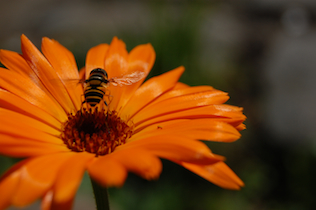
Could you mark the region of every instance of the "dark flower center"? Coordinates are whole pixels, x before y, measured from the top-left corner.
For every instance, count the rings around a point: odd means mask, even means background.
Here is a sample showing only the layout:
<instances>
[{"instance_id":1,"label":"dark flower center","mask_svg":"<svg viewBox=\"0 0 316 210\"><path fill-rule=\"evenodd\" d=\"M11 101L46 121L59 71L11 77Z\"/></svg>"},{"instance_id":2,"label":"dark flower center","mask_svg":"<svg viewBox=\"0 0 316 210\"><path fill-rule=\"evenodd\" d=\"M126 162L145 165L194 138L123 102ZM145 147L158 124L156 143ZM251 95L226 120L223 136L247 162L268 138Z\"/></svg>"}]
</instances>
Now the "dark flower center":
<instances>
[{"instance_id":1,"label":"dark flower center","mask_svg":"<svg viewBox=\"0 0 316 210\"><path fill-rule=\"evenodd\" d=\"M68 114L68 120L64 123L61 135L61 138L68 148L76 152L82 152L84 151L96 154L96 156L109 154L114 151L116 147L120 145L125 144L127 139L131 137L133 133L133 126L130 126L119 117L115 111L107 111L103 110L99 112L97 108L93 110L88 110L84 109L77 111L76 115Z\"/></svg>"}]
</instances>

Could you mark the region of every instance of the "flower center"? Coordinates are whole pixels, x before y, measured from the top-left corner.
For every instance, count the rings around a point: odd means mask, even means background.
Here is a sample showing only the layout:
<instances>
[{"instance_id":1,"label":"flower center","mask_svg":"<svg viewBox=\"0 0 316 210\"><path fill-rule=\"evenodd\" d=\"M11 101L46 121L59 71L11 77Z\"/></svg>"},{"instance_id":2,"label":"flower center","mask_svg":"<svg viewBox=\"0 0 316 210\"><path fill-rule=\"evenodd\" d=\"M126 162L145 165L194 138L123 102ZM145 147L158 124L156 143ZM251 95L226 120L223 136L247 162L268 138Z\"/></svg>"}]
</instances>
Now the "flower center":
<instances>
[{"instance_id":1,"label":"flower center","mask_svg":"<svg viewBox=\"0 0 316 210\"><path fill-rule=\"evenodd\" d=\"M77 152L82 152L84 151L96 154L96 156L109 154L114 151L116 147L120 145L125 144L126 140L132 136L133 132L133 125L130 126L119 117L115 111L109 111L105 112L105 110L99 111L96 107L93 111L84 109L77 111L76 115L68 114L68 119L63 126L63 130L61 134L61 138L70 150Z\"/></svg>"}]
</instances>

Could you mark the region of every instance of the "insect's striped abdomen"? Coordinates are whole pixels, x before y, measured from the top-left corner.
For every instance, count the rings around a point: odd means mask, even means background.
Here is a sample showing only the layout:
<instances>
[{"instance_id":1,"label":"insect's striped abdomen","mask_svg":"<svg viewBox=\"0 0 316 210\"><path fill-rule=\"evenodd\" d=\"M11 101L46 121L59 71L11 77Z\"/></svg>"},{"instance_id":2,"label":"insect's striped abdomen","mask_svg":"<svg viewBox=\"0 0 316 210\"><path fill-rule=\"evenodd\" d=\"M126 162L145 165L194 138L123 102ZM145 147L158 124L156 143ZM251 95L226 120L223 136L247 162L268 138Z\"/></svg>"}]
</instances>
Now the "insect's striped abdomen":
<instances>
[{"instance_id":1,"label":"insect's striped abdomen","mask_svg":"<svg viewBox=\"0 0 316 210\"><path fill-rule=\"evenodd\" d=\"M84 93L85 98L85 102L89 104L89 105L93 107L99 103L100 103L101 99L102 101L105 93L105 92L99 88L101 86L96 86L92 85L87 87Z\"/></svg>"},{"instance_id":2,"label":"insect's striped abdomen","mask_svg":"<svg viewBox=\"0 0 316 210\"><path fill-rule=\"evenodd\" d=\"M105 90L108 82L107 77L107 73L102 69L95 69L91 71L90 76L85 82L86 82L86 86L84 92L85 101L82 103L86 103L93 107L100 103L102 101L105 94ZM105 105L107 105L107 104L104 100Z\"/></svg>"}]
</instances>

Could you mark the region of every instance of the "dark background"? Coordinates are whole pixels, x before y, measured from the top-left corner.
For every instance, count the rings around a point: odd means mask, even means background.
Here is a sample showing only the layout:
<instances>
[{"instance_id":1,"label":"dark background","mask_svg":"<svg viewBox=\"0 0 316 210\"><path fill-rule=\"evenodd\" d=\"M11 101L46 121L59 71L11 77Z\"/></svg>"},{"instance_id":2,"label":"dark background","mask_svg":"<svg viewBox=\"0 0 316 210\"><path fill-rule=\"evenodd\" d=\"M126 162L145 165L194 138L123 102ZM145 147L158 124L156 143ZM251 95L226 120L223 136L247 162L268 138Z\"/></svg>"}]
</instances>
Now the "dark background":
<instances>
[{"instance_id":1,"label":"dark background","mask_svg":"<svg viewBox=\"0 0 316 210\"><path fill-rule=\"evenodd\" d=\"M226 210L306 210L315 207L316 147L316 33L315 29L316 11L316 0L279 0L183 1L178 0L160 1L100 1L74 0L70 1L54 0L0 0L0 48L20 52L20 36L23 32L33 43L40 47L41 37L46 36L57 40L74 53L79 67L84 66L85 56L89 48L101 43L110 43L113 36L117 36L125 42L129 51L136 45L151 42L158 56L150 76L157 75L182 65L186 66L186 71L180 80L191 85L210 85L227 92L231 97L228 103L244 107L247 129L243 131L241 139L233 143L207 143L214 152L227 157L227 163L240 177L245 183L245 187L239 191L224 190L210 183L175 164L163 160L164 168L159 180L149 182L131 174L123 187L110 189L110 199L113 210L146 209L158 210L162 209L201 210L207 209ZM88 176L86 175L77 195L74 209L93 209L94 203ZM2 172L17 160L0 156L0 172ZM38 209L40 204L36 203L28 209Z\"/></svg>"}]
</instances>

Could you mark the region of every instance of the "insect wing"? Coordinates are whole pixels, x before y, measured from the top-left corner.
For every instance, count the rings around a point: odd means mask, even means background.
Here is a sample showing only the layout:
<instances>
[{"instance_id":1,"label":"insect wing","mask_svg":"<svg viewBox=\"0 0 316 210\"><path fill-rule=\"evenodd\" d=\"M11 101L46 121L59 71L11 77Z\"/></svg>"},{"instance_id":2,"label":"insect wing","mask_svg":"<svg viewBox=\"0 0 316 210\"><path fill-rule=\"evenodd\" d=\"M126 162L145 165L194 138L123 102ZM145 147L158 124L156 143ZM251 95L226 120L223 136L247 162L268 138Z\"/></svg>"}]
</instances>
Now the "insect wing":
<instances>
[{"instance_id":1,"label":"insect wing","mask_svg":"<svg viewBox=\"0 0 316 210\"><path fill-rule=\"evenodd\" d=\"M145 77L145 72L141 71L137 71L130 74L124 75L121 77L114 77L109 79L109 81L112 85L117 86L117 85L121 86L126 85L131 85L139 81Z\"/></svg>"}]
</instances>

